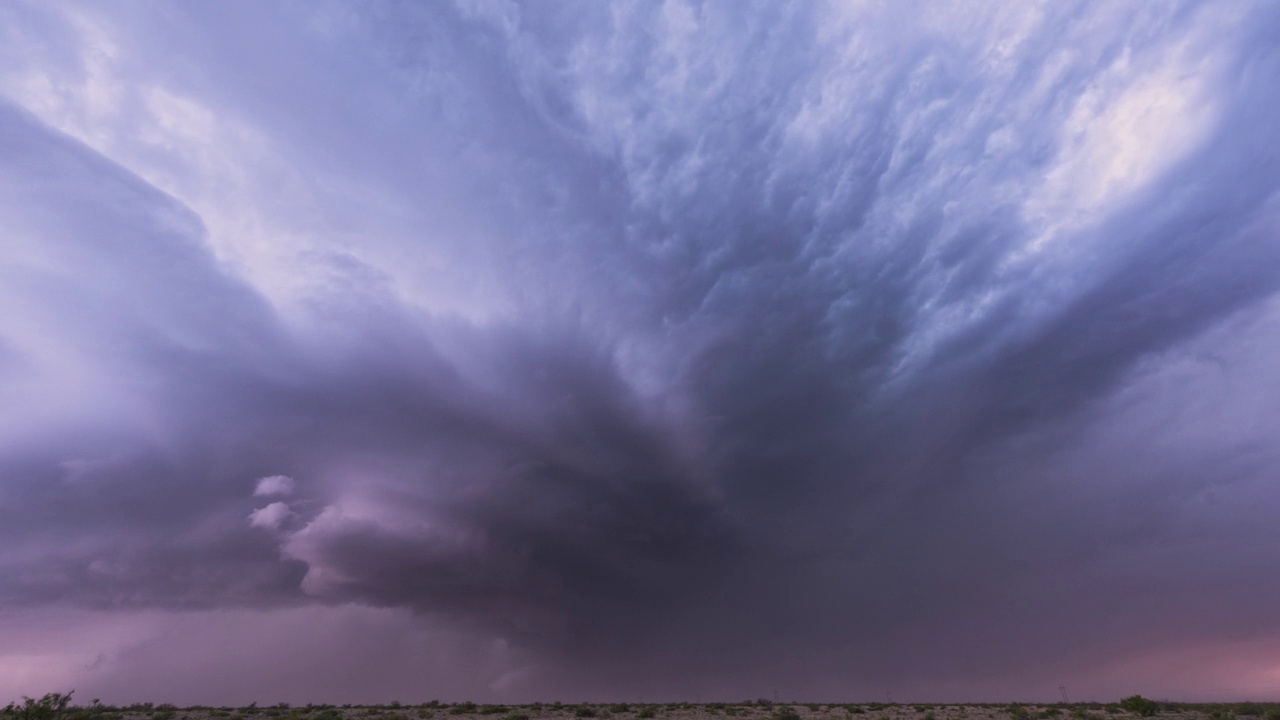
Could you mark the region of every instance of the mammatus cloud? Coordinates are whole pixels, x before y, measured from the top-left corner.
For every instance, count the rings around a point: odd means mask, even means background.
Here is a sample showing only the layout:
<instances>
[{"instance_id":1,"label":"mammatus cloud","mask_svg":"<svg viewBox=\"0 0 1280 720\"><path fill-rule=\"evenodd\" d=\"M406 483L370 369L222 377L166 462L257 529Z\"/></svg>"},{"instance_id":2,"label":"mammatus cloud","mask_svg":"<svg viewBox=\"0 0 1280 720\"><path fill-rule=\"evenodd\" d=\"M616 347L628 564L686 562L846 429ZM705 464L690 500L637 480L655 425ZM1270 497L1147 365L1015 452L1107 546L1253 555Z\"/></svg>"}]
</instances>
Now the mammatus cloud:
<instances>
[{"instance_id":1,"label":"mammatus cloud","mask_svg":"<svg viewBox=\"0 0 1280 720\"><path fill-rule=\"evenodd\" d=\"M145 695L156 669L173 665L158 637L174 633L209 651L203 680L171 678L179 700L221 703L267 686L306 702L322 677L347 676L339 701L424 688L391 666L435 672L431 687L501 697L819 696L971 699L1052 696L1064 681L1088 698L1133 691L1197 696L1270 687L1278 582L1274 362L1280 261L1277 11L1267 3L1071 3L1025 6L686 3L531 6L514 3L210 6L155 13L135 4L13 4L0 11L0 417L0 598L12 616L77 623L102 661L33 638L24 653L49 659L15 694L56 678ZM261 631L265 618L327 630L315 641ZM238 662L229 642L272 645L259 667ZM372 665L364 632L398 640ZM1214 656L1223 676L1184 659ZM130 616L118 637L100 629Z\"/></svg>"}]
</instances>

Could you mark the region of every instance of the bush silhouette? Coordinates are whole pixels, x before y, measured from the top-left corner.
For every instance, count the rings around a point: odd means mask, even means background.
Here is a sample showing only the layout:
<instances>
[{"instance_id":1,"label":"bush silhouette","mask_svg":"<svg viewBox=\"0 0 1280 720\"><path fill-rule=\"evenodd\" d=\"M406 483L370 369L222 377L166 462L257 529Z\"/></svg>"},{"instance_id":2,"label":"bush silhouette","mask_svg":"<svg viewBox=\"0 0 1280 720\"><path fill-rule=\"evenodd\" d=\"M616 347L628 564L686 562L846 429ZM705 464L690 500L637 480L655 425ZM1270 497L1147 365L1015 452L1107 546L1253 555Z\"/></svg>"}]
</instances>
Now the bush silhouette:
<instances>
[{"instance_id":1,"label":"bush silhouette","mask_svg":"<svg viewBox=\"0 0 1280 720\"><path fill-rule=\"evenodd\" d=\"M73 690L65 694L55 693L49 693L37 700L25 696L21 704L11 703L3 709L3 714L13 720L61 720L68 715L68 707Z\"/></svg>"},{"instance_id":2,"label":"bush silhouette","mask_svg":"<svg viewBox=\"0 0 1280 720\"><path fill-rule=\"evenodd\" d=\"M1144 717L1149 717L1155 714L1158 709L1157 703L1140 695L1134 695L1120 700L1120 706L1125 710Z\"/></svg>"}]
</instances>

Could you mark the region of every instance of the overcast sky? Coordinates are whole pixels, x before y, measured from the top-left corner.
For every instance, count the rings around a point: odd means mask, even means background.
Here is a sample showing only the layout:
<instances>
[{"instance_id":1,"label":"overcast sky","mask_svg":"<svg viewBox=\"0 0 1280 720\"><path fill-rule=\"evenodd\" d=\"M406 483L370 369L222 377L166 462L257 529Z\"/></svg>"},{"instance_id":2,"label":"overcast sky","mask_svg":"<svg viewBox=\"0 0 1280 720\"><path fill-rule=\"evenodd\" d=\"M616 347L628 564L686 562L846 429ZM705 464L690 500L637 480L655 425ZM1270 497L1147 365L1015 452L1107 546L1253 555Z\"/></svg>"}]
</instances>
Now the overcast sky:
<instances>
[{"instance_id":1,"label":"overcast sky","mask_svg":"<svg viewBox=\"0 0 1280 720\"><path fill-rule=\"evenodd\" d=\"M656 699L978 700L1104 699L1141 693L1183 699L1280 698L1280 2L1266 0L1125 2L385 1L184 2L0 0L0 701L75 688L77 699L190 703Z\"/></svg>"}]
</instances>

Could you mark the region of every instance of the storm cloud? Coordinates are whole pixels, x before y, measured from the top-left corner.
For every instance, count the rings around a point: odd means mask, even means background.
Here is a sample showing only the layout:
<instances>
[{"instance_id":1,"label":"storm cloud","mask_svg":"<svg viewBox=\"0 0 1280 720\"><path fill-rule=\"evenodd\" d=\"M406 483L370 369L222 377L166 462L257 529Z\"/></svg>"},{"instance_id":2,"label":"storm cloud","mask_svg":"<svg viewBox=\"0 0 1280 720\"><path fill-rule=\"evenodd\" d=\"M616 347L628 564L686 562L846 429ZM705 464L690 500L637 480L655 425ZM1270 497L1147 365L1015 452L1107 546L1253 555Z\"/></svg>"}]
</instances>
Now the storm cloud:
<instances>
[{"instance_id":1,"label":"storm cloud","mask_svg":"<svg viewBox=\"0 0 1280 720\"><path fill-rule=\"evenodd\" d=\"M0 623L0 669L46 658L0 691L38 695L60 681L101 690L103 699L210 702L495 698L823 697L973 700L1072 696L1275 694L1280 597L1279 385L1272 381L1280 354L1280 7L1264 2L854 3L667 3L285 2L266 4L8 3L0 7ZM204 659L178 673L166 637Z\"/></svg>"}]
</instances>

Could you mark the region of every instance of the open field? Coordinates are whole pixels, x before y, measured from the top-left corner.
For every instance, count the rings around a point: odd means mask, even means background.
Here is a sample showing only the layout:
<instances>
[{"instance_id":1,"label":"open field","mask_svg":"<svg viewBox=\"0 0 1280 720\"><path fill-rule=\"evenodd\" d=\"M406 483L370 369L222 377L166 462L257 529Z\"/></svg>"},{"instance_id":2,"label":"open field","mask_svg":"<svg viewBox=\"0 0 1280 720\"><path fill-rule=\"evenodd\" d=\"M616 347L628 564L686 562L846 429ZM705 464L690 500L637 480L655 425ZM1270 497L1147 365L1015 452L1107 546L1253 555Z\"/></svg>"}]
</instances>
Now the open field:
<instances>
[{"instance_id":1,"label":"open field","mask_svg":"<svg viewBox=\"0 0 1280 720\"><path fill-rule=\"evenodd\" d=\"M1153 702L1136 696L1121 703L1031 704L886 704L771 703L763 700L734 703L578 704L556 702L512 705L431 702L417 705L392 704L367 706L337 705L217 707L200 706L188 707L147 703L114 707L95 702L86 706L70 705L68 696L52 694L40 699L11 704L0 712L0 720L584 720L722 720L729 717L744 720L1137 720L1148 716L1168 720L1280 720L1280 703L1195 703Z\"/></svg>"}]
</instances>

